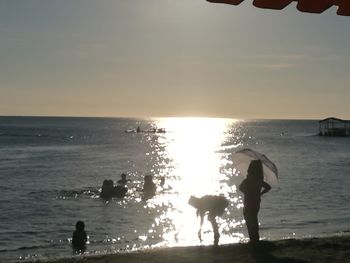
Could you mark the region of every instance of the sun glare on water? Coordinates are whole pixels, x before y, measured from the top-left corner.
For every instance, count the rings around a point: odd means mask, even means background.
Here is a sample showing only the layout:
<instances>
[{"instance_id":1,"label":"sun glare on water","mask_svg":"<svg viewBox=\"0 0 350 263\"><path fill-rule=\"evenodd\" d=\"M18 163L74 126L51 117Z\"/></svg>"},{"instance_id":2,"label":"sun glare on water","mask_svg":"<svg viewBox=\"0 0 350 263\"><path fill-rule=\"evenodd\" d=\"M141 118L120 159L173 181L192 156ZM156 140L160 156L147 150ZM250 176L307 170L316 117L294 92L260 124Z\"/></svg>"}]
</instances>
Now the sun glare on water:
<instances>
[{"instance_id":1,"label":"sun glare on water","mask_svg":"<svg viewBox=\"0 0 350 263\"><path fill-rule=\"evenodd\" d=\"M169 142L167 149L168 154L175 165L174 175L178 177L176 188L182 194L189 194L201 196L207 194L215 194L219 189L219 184L220 174L219 169L222 161L218 152L225 137L225 132L231 120L223 119L197 118L168 118L160 121L159 125L163 127L168 131L166 138Z\"/></svg>"},{"instance_id":2,"label":"sun glare on water","mask_svg":"<svg viewBox=\"0 0 350 263\"><path fill-rule=\"evenodd\" d=\"M163 118L157 120L157 126L165 129L166 133L158 138L158 143L165 146L165 154L171 164L165 172L167 190L162 195L158 195L154 202L162 203L166 203L173 209L169 209L156 220L160 221L165 218L171 219L171 227L163 229L163 238L167 246L176 245L188 245L199 244L197 234L199 227L199 218L196 217L195 209L188 204L188 200L191 195L199 197L206 195L217 195L222 194L226 195L234 190L222 181L228 176L220 172L221 168L229 162L221 150L224 142L229 134L228 130L236 121L231 119L197 118ZM203 244L212 244L213 240L213 233L209 224L206 219L203 228L203 232L208 233L203 236ZM220 243L225 242L223 237Z\"/></svg>"}]
</instances>

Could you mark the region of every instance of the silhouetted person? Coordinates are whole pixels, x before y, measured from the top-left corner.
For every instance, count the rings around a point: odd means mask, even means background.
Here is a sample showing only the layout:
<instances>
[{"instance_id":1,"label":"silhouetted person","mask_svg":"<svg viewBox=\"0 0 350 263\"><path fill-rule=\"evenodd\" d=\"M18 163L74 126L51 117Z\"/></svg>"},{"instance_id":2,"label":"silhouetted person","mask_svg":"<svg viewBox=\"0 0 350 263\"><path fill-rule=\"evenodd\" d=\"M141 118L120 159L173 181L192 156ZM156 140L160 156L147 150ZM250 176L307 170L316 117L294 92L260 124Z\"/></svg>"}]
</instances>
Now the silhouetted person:
<instances>
[{"instance_id":1,"label":"silhouetted person","mask_svg":"<svg viewBox=\"0 0 350 263\"><path fill-rule=\"evenodd\" d=\"M114 185L113 181L111 180L104 180L103 183L101 192L100 197L104 199L109 199L113 197Z\"/></svg>"},{"instance_id":2,"label":"silhouetted person","mask_svg":"<svg viewBox=\"0 0 350 263\"><path fill-rule=\"evenodd\" d=\"M244 195L244 204L243 213L246 223L251 244L259 241L260 237L259 236L258 213L260 208L261 196L267 192L271 189L270 185L263 181L263 169L262 164L260 160L252 160L248 168L247 178L240 184L239 189Z\"/></svg>"},{"instance_id":3,"label":"silhouetted person","mask_svg":"<svg viewBox=\"0 0 350 263\"><path fill-rule=\"evenodd\" d=\"M122 173L121 175L122 179L118 180L117 183L121 185L126 185L128 181L129 183L131 180L130 179L126 179L127 174L126 173Z\"/></svg>"},{"instance_id":4,"label":"silhouetted person","mask_svg":"<svg viewBox=\"0 0 350 263\"><path fill-rule=\"evenodd\" d=\"M151 175L147 175L144 177L143 194L143 200L147 200L155 196L156 192L156 188L157 188L154 182L153 181L153 177Z\"/></svg>"},{"instance_id":5,"label":"silhouetted person","mask_svg":"<svg viewBox=\"0 0 350 263\"><path fill-rule=\"evenodd\" d=\"M106 200L113 198L111 197L123 198L126 194L128 190L128 188L123 185L119 184L116 186L114 186L114 184L112 180L104 180L101 192L100 197Z\"/></svg>"},{"instance_id":6,"label":"silhouetted person","mask_svg":"<svg viewBox=\"0 0 350 263\"><path fill-rule=\"evenodd\" d=\"M163 175L160 179L160 186L163 187L164 187L165 182L165 178Z\"/></svg>"},{"instance_id":7,"label":"silhouetted person","mask_svg":"<svg viewBox=\"0 0 350 263\"><path fill-rule=\"evenodd\" d=\"M85 231L85 225L83 221L78 221L75 226L76 228L76 229L73 233L72 243L73 249L79 252L84 252L86 248L87 236L87 235Z\"/></svg>"},{"instance_id":8,"label":"silhouetted person","mask_svg":"<svg viewBox=\"0 0 350 263\"><path fill-rule=\"evenodd\" d=\"M203 224L204 216L208 211L208 219L212 226L214 233L214 245L218 245L219 240L220 236L218 230L218 225L216 221L216 216L222 216L225 210L229 203L225 197L221 196L206 195L200 198L195 197L191 196L188 203L192 206L197 209L197 216L200 216L200 228L198 232L198 236L201 242L202 241L201 236L201 229Z\"/></svg>"},{"instance_id":9,"label":"silhouetted person","mask_svg":"<svg viewBox=\"0 0 350 263\"><path fill-rule=\"evenodd\" d=\"M128 190L129 189L125 186L119 184L113 188L113 197L121 198L125 197L126 194Z\"/></svg>"}]
</instances>

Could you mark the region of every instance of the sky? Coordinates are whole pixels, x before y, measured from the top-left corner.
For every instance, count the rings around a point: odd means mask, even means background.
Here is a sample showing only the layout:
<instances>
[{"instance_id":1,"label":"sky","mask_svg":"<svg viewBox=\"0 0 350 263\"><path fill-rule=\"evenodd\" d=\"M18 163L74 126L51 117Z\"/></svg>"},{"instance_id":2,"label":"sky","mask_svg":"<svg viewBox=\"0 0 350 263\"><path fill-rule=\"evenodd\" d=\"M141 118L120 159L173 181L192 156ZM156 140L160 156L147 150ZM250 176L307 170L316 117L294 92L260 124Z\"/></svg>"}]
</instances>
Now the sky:
<instances>
[{"instance_id":1,"label":"sky","mask_svg":"<svg viewBox=\"0 0 350 263\"><path fill-rule=\"evenodd\" d=\"M210 3L203 0L135 0L0 0L0 115L43 116L157 117L186 116L263 119L321 119L331 116L350 120L350 17L336 16L336 6L321 14L310 14L297 11L295 2L282 11L255 8L249 0L237 6Z\"/></svg>"}]
</instances>

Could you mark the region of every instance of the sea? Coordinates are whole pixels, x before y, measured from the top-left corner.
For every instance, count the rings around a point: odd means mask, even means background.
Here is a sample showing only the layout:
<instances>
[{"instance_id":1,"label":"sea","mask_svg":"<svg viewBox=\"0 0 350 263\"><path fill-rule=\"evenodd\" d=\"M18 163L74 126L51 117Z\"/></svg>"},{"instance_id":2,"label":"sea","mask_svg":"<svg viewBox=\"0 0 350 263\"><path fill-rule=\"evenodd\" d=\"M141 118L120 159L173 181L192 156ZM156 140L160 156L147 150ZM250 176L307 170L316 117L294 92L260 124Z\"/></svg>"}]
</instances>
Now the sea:
<instances>
[{"instance_id":1,"label":"sea","mask_svg":"<svg viewBox=\"0 0 350 263\"><path fill-rule=\"evenodd\" d=\"M198 240L199 221L195 209L188 204L189 196L224 195L230 202L224 214L217 218L221 236L219 244L247 242L248 236L242 213L243 199L238 187L246 175L245 171L238 171L233 164L233 157L236 151L245 148L250 148L266 155L278 167L278 182L262 198L259 216L261 239L269 240L340 235L350 232L350 137L318 137L319 127L318 120L255 120L208 118L151 118L147 119L125 118L25 117L0 117L0 262L22 262L118 253L163 247L212 245L213 233L209 222L205 219L202 229L202 241ZM101 185L106 178L115 181L120 180L122 173L127 173L128 191L125 198L100 199ZM75 253L71 246L72 233L78 220L84 221L88 239L86 251L82 254ZM157 187L157 195L146 201L142 199L142 189L145 175L151 175Z\"/></svg>"}]
</instances>

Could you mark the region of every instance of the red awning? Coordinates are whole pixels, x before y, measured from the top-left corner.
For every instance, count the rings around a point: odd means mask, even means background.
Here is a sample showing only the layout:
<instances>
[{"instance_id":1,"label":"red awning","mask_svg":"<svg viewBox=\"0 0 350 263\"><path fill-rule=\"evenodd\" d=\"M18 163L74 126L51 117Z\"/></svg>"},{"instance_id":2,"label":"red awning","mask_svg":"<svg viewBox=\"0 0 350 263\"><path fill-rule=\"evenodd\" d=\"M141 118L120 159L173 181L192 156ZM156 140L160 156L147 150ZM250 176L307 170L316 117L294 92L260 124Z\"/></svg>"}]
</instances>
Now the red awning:
<instances>
[{"instance_id":1,"label":"red awning","mask_svg":"<svg viewBox=\"0 0 350 263\"><path fill-rule=\"evenodd\" d=\"M337 14L344 16L350 16L350 0L254 0L253 5L260 8L275 9L280 10L284 8L294 1L298 2L297 3L297 9L302 12L315 13L321 13L334 5L338 7ZM234 5L238 5L245 0L207 0L208 2L217 3L221 3Z\"/></svg>"}]
</instances>

